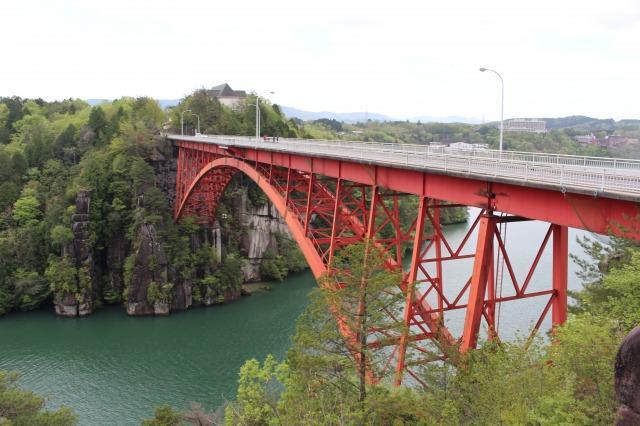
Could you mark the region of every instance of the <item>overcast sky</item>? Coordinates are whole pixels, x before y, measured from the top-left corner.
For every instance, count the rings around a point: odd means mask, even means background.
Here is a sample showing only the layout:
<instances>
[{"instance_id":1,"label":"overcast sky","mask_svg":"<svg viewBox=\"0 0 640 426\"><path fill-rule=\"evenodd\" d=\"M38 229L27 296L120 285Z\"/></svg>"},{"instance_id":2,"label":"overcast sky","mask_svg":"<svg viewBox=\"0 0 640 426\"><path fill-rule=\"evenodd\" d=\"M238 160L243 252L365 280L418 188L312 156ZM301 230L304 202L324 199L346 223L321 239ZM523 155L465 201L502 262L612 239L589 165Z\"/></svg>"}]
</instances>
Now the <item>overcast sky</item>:
<instances>
[{"instance_id":1,"label":"overcast sky","mask_svg":"<svg viewBox=\"0 0 640 426\"><path fill-rule=\"evenodd\" d=\"M497 76L477 71L480 65L496 69L505 77L505 117L534 117L582 114L605 118L640 118L640 0L432 1L355 1L351 0L231 1L160 0L50 1L19 0L0 3L0 36L3 43L0 64L0 96L14 95L52 99L68 98L109 98L144 95L167 99L179 98L198 88L227 82L234 88L261 93L276 91L268 97L276 103L307 110L345 112L366 110L398 117L458 115L489 120L499 119L499 84Z\"/></svg>"}]
</instances>

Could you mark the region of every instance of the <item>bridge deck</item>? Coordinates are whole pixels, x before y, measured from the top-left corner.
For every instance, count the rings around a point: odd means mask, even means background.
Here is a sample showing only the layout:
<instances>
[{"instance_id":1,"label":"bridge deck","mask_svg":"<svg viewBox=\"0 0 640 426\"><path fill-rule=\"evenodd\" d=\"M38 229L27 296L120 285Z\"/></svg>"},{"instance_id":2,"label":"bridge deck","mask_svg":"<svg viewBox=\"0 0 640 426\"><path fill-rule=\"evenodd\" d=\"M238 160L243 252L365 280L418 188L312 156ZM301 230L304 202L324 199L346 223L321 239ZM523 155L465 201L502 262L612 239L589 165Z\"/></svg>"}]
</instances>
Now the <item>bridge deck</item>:
<instances>
[{"instance_id":1,"label":"bridge deck","mask_svg":"<svg viewBox=\"0 0 640 426\"><path fill-rule=\"evenodd\" d=\"M168 135L168 139L214 144L226 147L237 147L289 153L367 163L443 174L543 188L553 188L560 191L588 194L600 197L640 201L640 160L505 151L489 150L463 150L425 145L296 139L280 138L277 142L240 136L192 136Z\"/></svg>"}]
</instances>

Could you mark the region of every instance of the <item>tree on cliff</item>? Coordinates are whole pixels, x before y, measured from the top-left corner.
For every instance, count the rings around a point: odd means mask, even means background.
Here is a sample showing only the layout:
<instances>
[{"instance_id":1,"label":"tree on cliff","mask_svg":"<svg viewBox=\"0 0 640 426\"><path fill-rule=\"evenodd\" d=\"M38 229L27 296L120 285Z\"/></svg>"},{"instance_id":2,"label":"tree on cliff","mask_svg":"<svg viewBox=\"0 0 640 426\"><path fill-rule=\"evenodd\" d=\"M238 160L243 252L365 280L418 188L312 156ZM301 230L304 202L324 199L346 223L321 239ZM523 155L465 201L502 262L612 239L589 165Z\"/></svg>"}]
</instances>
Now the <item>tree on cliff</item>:
<instances>
[{"instance_id":1,"label":"tree on cliff","mask_svg":"<svg viewBox=\"0 0 640 426\"><path fill-rule=\"evenodd\" d=\"M357 366L359 401L363 403L366 398L366 387L367 375L380 379L384 369L384 363L389 355L379 349L388 336L399 333L401 325L390 314L401 310L402 293L398 291L397 286L402 280L402 275L400 270L390 271L385 268L388 254L369 240L343 248L329 267L329 271L320 281L325 304L341 324L342 332L339 336L344 336L345 332L352 335L341 338L344 349L356 360Z\"/></svg>"},{"instance_id":2,"label":"tree on cliff","mask_svg":"<svg viewBox=\"0 0 640 426\"><path fill-rule=\"evenodd\" d=\"M402 325L390 316L388 312L401 312L402 293L396 288L401 279L401 271L390 271L384 266L388 255L369 240L342 249L335 257L330 272L320 279L321 286L312 293L310 305L299 319L293 347L287 356L292 372L286 383L291 392L286 392L282 404L291 405L307 404L310 411L319 410L339 395L354 405L346 404L348 415L363 420L371 411L370 399L367 394L371 381L383 380L390 372L385 369L385 364L390 352L385 350L392 340L388 336L398 336ZM319 388L333 388L331 392L324 394L329 400L316 399L311 395Z\"/></svg>"}]
</instances>

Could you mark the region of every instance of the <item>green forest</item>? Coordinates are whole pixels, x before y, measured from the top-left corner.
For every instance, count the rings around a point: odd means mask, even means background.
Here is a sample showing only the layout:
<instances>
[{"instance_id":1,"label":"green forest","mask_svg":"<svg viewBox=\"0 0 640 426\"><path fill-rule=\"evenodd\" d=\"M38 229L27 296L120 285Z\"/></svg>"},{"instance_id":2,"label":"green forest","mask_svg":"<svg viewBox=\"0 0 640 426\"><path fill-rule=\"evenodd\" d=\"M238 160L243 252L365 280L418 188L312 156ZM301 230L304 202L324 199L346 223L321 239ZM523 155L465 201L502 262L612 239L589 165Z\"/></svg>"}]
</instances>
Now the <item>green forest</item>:
<instances>
[{"instance_id":1,"label":"green forest","mask_svg":"<svg viewBox=\"0 0 640 426\"><path fill-rule=\"evenodd\" d=\"M231 111L200 91L188 97L174 111L163 111L155 100L148 98L124 98L94 107L75 99L49 103L38 99L0 98L0 314L36 309L49 301L66 306L78 305L77 311L90 312L102 305L144 301L139 293L146 293L147 304L174 303L175 287L186 283L192 287L194 304L208 304L222 301L239 290L241 259L238 242L241 230L236 215L220 214L221 226L229 236L222 259L216 259L207 233L193 219L174 225L169 198L172 184L161 174L173 156L171 145L160 135L162 126L179 133L179 111L189 108L200 113L203 129L208 132L251 134L255 125L254 113L247 107ZM277 278L306 266L294 245L281 238L280 253L273 253L274 260L265 266L265 276ZM297 126L283 117L276 106L262 103L264 128L292 136L299 134ZM223 214L232 210L231 201L238 189L252 185L238 177L226 193L220 210ZM149 238L157 238L162 244L154 253L141 253L141 242ZM264 202L254 188L249 188L249 202ZM138 288L140 280L146 281L143 289ZM191 125L193 117L187 117L187 125Z\"/></svg>"},{"instance_id":2,"label":"green forest","mask_svg":"<svg viewBox=\"0 0 640 426\"><path fill-rule=\"evenodd\" d=\"M522 133L504 132L504 150L539 152L595 156L634 158L640 158L640 123L630 120L615 122L611 120L571 120L572 116L565 119L546 119L549 129L548 133ZM298 122L302 127L305 137L332 139L359 140L392 143L428 144L434 142L445 144L456 142L463 142L477 144L486 144L493 149L498 149L499 133L499 123L476 125L457 123L426 123L402 121L388 122L371 121L363 123L345 123L330 119L320 119L309 122ZM610 148L593 145L580 144L573 139L576 135L588 134L592 132L599 138L612 134L628 137L636 142Z\"/></svg>"}]
</instances>

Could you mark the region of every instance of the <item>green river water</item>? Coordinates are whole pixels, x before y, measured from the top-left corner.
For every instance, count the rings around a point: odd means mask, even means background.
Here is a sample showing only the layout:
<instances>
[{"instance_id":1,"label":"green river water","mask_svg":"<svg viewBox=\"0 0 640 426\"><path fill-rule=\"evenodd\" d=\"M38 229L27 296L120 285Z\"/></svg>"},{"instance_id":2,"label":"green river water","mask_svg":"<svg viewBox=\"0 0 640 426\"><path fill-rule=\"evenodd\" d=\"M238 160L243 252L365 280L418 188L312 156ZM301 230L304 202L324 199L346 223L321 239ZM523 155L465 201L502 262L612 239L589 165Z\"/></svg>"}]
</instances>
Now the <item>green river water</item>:
<instances>
[{"instance_id":1,"label":"green river water","mask_svg":"<svg viewBox=\"0 0 640 426\"><path fill-rule=\"evenodd\" d=\"M51 406L66 405L75 408L83 425L138 425L141 418L150 417L156 405L169 404L180 409L188 409L191 401L198 401L211 410L235 396L238 370L245 360L255 357L261 359L270 352L282 359L289 345L296 319L306 306L307 294L316 283L309 271L291 276L281 283L277 283L270 292L261 292L229 304L206 309L195 309L165 317L127 317L120 307L110 307L99 310L89 318L79 319L57 318L50 310L10 315L0 320L0 369L22 372L22 385L50 398Z\"/></svg>"},{"instance_id":2,"label":"green river water","mask_svg":"<svg viewBox=\"0 0 640 426\"><path fill-rule=\"evenodd\" d=\"M316 283L309 271L291 276L282 282L273 284L271 292L261 292L226 305L175 313L168 317L127 317L121 307L108 307L99 310L89 318L79 319L57 318L50 308L36 312L12 314L0 319L0 370L18 371L22 374L21 385L49 398L48 406L70 405L79 415L81 425L133 425L152 415L155 406L169 404L179 409L188 409L191 401L202 403L205 408L212 409L235 397L238 368L249 358L263 359L269 352L281 359L288 349L297 318L306 306L308 293ZM535 255L535 245L544 235L545 223L522 223L509 229L508 242L516 268L527 265ZM529 299L523 302L504 304L500 333L510 337L529 328L541 308L542 300ZM531 283L532 288L548 285L546 277L550 271L550 256L543 256L540 268ZM465 265L445 266L445 280L464 282L470 262ZM452 241L460 241L468 225L449 226L446 232ZM446 323L456 333L461 325L463 312L454 313ZM570 236L570 251L578 256L582 253L574 238L582 232L572 230ZM575 275L575 265L570 264L570 288L580 288ZM519 275L527 273L520 268Z\"/></svg>"}]
</instances>

